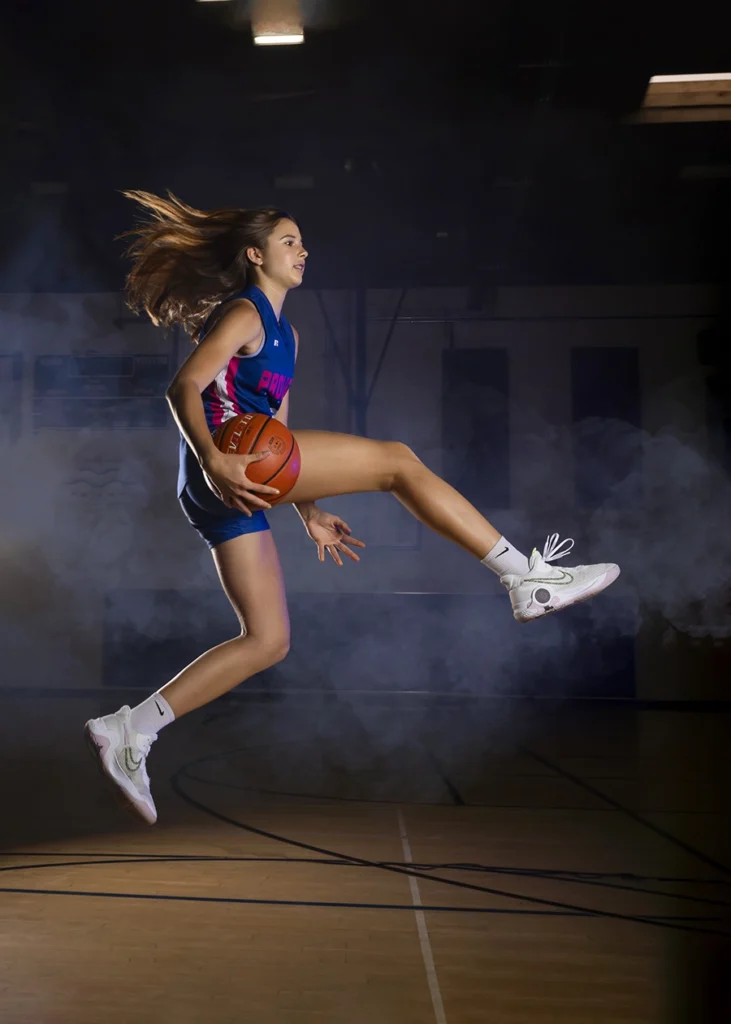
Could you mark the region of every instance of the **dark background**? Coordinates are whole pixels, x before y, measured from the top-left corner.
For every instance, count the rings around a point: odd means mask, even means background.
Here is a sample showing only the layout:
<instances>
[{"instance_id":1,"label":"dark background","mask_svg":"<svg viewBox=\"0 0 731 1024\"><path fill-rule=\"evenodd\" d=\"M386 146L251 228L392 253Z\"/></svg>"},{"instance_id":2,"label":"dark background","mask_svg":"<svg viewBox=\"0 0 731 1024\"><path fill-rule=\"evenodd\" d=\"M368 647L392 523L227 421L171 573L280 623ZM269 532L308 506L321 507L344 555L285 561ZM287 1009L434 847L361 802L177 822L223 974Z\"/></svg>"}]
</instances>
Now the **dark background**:
<instances>
[{"instance_id":1,"label":"dark background","mask_svg":"<svg viewBox=\"0 0 731 1024\"><path fill-rule=\"evenodd\" d=\"M630 124L651 75L726 70L729 20L721 5L700 4L673 14L666 5L509 2L306 3L309 24L304 47L253 47L246 4L178 1L62 4L14 0L4 5L0 58L4 80L0 102L3 290L108 290L120 287L122 269L112 237L129 226L129 210L118 189L173 190L200 206L278 204L295 208L307 241L319 255L308 270L307 287L344 286L364 277L370 286L471 283L478 303L496 283L599 283L725 281L728 275L729 191L728 123ZM285 178L310 179L312 188L276 187Z\"/></svg>"}]
</instances>

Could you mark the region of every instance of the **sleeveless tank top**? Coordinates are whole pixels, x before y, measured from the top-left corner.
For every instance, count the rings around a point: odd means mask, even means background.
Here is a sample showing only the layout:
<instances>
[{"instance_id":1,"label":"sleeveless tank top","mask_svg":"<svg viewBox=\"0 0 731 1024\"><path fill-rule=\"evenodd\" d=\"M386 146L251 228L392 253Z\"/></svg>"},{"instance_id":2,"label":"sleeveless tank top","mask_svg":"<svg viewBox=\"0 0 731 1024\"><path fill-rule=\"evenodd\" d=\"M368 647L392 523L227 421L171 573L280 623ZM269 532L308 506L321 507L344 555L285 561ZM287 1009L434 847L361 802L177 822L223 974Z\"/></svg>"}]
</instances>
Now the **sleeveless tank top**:
<instances>
[{"instance_id":1,"label":"sleeveless tank top","mask_svg":"<svg viewBox=\"0 0 731 1024\"><path fill-rule=\"evenodd\" d=\"M260 412L270 416L276 414L291 384L294 373L296 349L293 329L283 314L278 321L268 298L258 287L252 285L228 299L248 299L255 305L263 324L263 338L257 351L249 355L235 355L201 394L207 423L212 433L223 423L235 415L247 412ZM177 494L181 495L191 472L202 472L196 457L181 434ZM205 336L221 306L212 312L201 333L200 341Z\"/></svg>"}]
</instances>

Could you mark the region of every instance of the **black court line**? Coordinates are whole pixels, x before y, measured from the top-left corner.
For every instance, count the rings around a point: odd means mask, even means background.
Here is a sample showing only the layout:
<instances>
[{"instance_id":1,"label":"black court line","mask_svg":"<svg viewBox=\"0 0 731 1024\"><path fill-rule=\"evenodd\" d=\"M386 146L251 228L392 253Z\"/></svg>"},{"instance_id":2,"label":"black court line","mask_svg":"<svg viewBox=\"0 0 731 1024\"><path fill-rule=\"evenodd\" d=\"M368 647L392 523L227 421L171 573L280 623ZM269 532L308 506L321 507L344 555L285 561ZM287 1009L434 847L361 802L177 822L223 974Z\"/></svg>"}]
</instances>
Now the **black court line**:
<instances>
[{"instance_id":1,"label":"black court line","mask_svg":"<svg viewBox=\"0 0 731 1024\"><path fill-rule=\"evenodd\" d=\"M186 778L206 785L287 798L307 799L315 801L322 800L376 804L403 804L406 802L384 799L379 800L343 797L333 797L244 786L240 784L210 779L190 771L186 771ZM425 753L434 766L440 779L452 796L453 803L458 806L481 807L494 807L502 809L530 809L533 805L527 804L514 805L500 804L467 804L455 784L451 781L436 755L425 747ZM717 906L728 905L721 901L707 901L700 897L685 896L629 886L613 885L598 882L593 884L647 894L707 902ZM616 807L600 808L569 807L563 805L558 809L575 811L579 810L603 813L616 813ZM446 805L416 801L415 806L444 806ZM243 751L246 748L238 748L225 752L226 756ZM213 754L210 759L217 760L224 755ZM531 873L534 877L541 877L534 869ZM554 809L541 804L541 810ZM526 751L536 758L532 751Z\"/></svg>"},{"instance_id":2,"label":"black court line","mask_svg":"<svg viewBox=\"0 0 731 1024\"><path fill-rule=\"evenodd\" d=\"M142 900L221 904L230 904L337 909L363 909L409 911L413 913L414 903L400 904L334 901L283 900L255 898L193 896L178 894L123 893L103 891L41 889L18 887L0 887L0 893L12 894ZM595 917L598 912L591 910L564 911L554 910L550 911L518 908L462 907L458 906L424 905L419 908L425 911L516 916L587 917ZM719 922L722 918L702 917L687 917L671 915L659 915L646 918L647 922L672 927L683 927L676 922ZM709 934L722 935L726 933L710 930ZM693 928L684 930L707 931Z\"/></svg>"},{"instance_id":3,"label":"black court line","mask_svg":"<svg viewBox=\"0 0 731 1024\"><path fill-rule=\"evenodd\" d=\"M593 879L607 879L616 878L628 881L649 881L661 883L694 884L720 886L730 886L731 881L721 878L700 878L696 877L648 875L624 871L615 872L533 867L520 868L508 865L486 865L470 862L450 862L428 863L397 861L383 861L384 864L402 867L411 867L421 870L457 870L514 875L537 875L548 878ZM65 851L9 850L0 850L0 857L73 857L90 858L111 857L123 859L145 859L175 862L179 861L204 862L209 861L287 864L294 863L323 864L353 866L350 859L324 858L215 855L117 851Z\"/></svg>"},{"instance_id":4,"label":"black court line","mask_svg":"<svg viewBox=\"0 0 731 1024\"><path fill-rule=\"evenodd\" d=\"M451 795L451 802L388 798L335 796L330 794L265 788L209 778L190 772L186 773L188 779L207 785L285 799L296 799L314 802L353 803L392 806L402 806L445 807L455 805L481 809L524 810L536 809L533 803L486 803L465 801L457 787L443 770L439 774L440 780ZM597 814L615 813L615 808L610 807L541 803L540 810L575 811ZM718 812L659 808L652 813L703 816L715 816ZM546 774L511 773L510 778L546 779ZM237 748L226 753L230 754L241 752L246 748ZM617 779L616 775L606 778Z\"/></svg>"},{"instance_id":5,"label":"black court line","mask_svg":"<svg viewBox=\"0 0 731 1024\"><path fill-rule=\"evenodd\" d=\"M555 773L587 791L613 808L662 838L693 856L710 867L727 875L731 875L731 867L708 855L696 847L652 822L639 813L624 805L584 780L532 750L524 747L524 752Z\"/></svg>"},{"instance_id":6,"label":"black court line","mask_svg":"<svg viewBox=\"0 0 731 1024\"><path fill-rule=\"evenodd\" d=\"M466 802L454 783L444 774L440 774L440 780L451 794L451 803L440 801L425 801L409 799L335 796L328 794L265 788L209 778L190 772L186 776L189 780L223 789L229 789L285 799L295 799L316 802L348 803L391 806L447 807L455 805L481 809L520 810L532 810L537 805L530 803L492 803ZM614 808L594 806L541 803L540 810L557 811L578 811L596 814L605 814L616 813ZM679 815L713 816L716 812L692 811L672 809L659 809L655 812ZM527 775L510 774L510 778L546 778L545 774ZM238 749L227 753L239 753Z\"/></svg>"},{"instance_id":7,"label":"black court line","mask_svg":"<svg viewBox=\"0 0 731 1024\"><path fill-rule=\"evenodd\" d=\"M101 854L92 859L56 861L31 864L0 865L0 873L46 870L57 868L103 866L134 864L216 863L235 862L247 859L241 858L208 856L204 857L152 857L144 855L119 857ZM533 870L521 870L501 869L498 873L540 880L551 880L623 891L642 896L651 896L718 907L731 907L731 902L686 894L646 888L591 878L573 877L569 874L559 875ZM356 867L361 866L350 861L321 858L249 858L248 861L286 864L297 863L319 864L328 867ZM413 867L420 870L490 870L456 865L421 865L403 862L383 862L384 866Z\"/></svg>"},{"instance_id":8,"label":"black court line","mask_svg":"<svg viewBox=\"0 0 731 1024\"><path fill-rule=\"evenodd\" d=\"M183 789L180 779L185 776L187 768L208 761L225 757L227 752L205 756L180 767L170 779L171 786L180 799L204 813L236 828L300 849L338 859L346 859L361 865L472 891L507 898L560 910L573 912L583 916L590 916L642 923L677 930L698 932L731 937L731 933L696 927L667 920L659 921L649 916L631 915L593 909L562 902L473 884L391 865L341 853L276 834L236 820L198 801Z\"/></svg>"}]
</instances>

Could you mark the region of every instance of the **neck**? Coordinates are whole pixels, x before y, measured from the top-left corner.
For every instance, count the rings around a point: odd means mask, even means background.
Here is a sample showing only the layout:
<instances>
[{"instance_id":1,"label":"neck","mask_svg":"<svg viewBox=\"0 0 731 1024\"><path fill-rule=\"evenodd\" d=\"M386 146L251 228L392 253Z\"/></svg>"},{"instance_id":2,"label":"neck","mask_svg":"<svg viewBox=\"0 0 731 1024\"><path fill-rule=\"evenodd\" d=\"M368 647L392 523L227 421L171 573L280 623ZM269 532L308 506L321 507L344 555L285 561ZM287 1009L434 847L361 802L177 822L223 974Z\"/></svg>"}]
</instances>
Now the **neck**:
<instances>
[{"instance_id":1,"label":"neck","mask_svg":"<svg viewBox=\"0 0 731 1024\"><path fill-rule=\"evenodd\" d=\"M266 278L259 278L251 282L263 292L269 301L272 307L277 320L280 319L282 307L287 294L288 289Z\"/></svg>"}]
</instances>

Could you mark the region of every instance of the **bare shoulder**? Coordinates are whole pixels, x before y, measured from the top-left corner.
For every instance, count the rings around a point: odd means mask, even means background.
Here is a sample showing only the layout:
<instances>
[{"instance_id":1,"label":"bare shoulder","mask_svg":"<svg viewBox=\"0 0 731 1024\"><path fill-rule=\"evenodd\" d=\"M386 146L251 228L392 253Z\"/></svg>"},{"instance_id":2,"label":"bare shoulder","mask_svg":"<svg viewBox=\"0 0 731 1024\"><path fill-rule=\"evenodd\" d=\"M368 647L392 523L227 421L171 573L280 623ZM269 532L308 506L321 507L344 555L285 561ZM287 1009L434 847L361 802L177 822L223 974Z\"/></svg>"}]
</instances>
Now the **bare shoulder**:
<instances>
[{"instance_id":1,"label":"bare shoulder","mask_svg":"<svg viewBox=\"0 0 731 1024\"><path fill-rule=\"evenodd\" d=\"M245 354L256 349L260 344L263 327L261 319L255 304L248 299L242 298L228 302L215 319L204 340L223 342L236 353Z\"/></svg>"},{"instance_id":2,"label":"bare shoulder","mask_svg":"<svg viewBox=\"0 0 731 1024\"><path fill-rule=\"evenodd\" d=\"M184 381L193 381L202 392L230 362L237 353L244 354L255 351L260 341L263 329L261 320L255 306L247 300L235 300L221 309L220 314L201 341L197 344L177 373L170 388Z\"/></svg>"}]
</instances>

